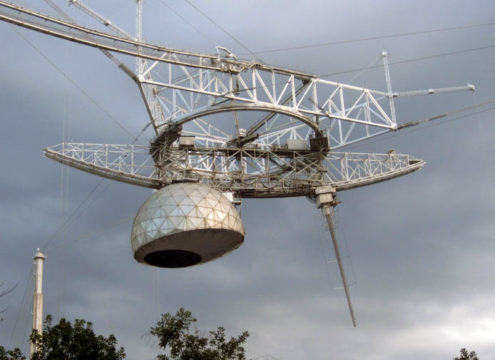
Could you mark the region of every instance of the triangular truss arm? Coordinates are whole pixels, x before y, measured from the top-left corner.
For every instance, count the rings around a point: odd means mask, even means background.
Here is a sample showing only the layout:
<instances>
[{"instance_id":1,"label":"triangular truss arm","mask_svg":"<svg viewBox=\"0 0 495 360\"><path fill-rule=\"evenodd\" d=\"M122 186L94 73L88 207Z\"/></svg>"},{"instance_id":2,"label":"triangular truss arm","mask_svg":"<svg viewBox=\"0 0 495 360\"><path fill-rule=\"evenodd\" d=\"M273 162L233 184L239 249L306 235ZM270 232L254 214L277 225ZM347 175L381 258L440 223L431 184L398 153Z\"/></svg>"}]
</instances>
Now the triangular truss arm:
<instances>
[{"instance_id":1,"label":"triangular truss arm","mask_svg":"<svg viewBox=\"0 0 495 360\"><path fill-rule=\"evenodd\" d=\"M228 49L217 47L217 54L211 55L179 50L144 42L142 38L142 0L137 0L137 37L133 37L85 5L79 0L68 1L107 27L114 35L77 25L58 7L51 5L66 21L53 18L0 0L0 20L53 36L99 49L137 83L156 134L150 146L101 144L65 143L44 149L45 156L61 163L99 176L148 188L159 189L174 182L195 181L240 198L261 198L295 196L306 196L315 201L327 220L352 321L356 325L349 289L332 219L336 192L386 181L420 170L425 161L391 151L385 154L338 152L333 150L388 132L415 125L420 122L397 125L394 97L453 91L475 90L472 86L394 93L391 85L387 54L383 53L387 91L379 91L326 80L314 75L253 61L238 60ZM116 53L136 58L136 72L130 69L116 58ZM240 113L250 111L260 115L250 117L240 126ZM233 117L225 124L219 124L226 113Z\"/></svg>"},{"instance_id":2,"label":"triangular truss arm","mask_svg":"<svg viewBox=\"0 0 495 360\"><path fill-rule=\"evenodd\" d=\"M396 120L393 100L396 96L422 94L426 92L392 93L386 55L384 58L385 72L388 88L385 92L329 81L310 74L252 61L239 60L225 48L212 55L179 50L143 42L140 35L135 39L78 0L70 0L73 4L117 34L113 35L53 18L0 0L0 20L65 39L101 49L107 54L111 52L132 56L138 59L137 75L119 64L138 84L154 129L158 134L185 118L194 119L194 114L203 112L205 108L214 107L220 102L228 101L236 104L236 111L258 109L269 114L253 120L253 124L248 130L249 138L256 138L259 145L267 144L266 137L273 138L273 131L284 129L299 138L309 139L313 134L327 138L334 149L373 137L398 128ZM473 85L439 90L443 91L474 90ZM314 131L310 134L307 127L301 127L294 119L300 119ZM195 132L206 138L210 135L206 132L201 133L201 127L193 127ZM140 27L140 1L138 1L138 31ZM436 92L430 88L428 94Z\"/></svg>"},{"instance_id":3,"label":"triangular truss arm","mask_svg":"<svg viewBox=\"0 0 495 360\"><path fill-rule=\"evenodd\" d=\"M212 55L183 51L138 41L129 37L115 25L116 36L60 20L0 1L0 19L37 31L104 50L148 60L139 72L137 79L155 129L159 133L163 127L220 101L228 101L238 103L248 107L254 105L270 113L281 113L290 118L306 118L320 134L328 137L338 147L397 127L386 103L391 95L384 92L329 81L310 74L255 62L238 60L234 57L223 54ZM101 22L107 21L86 8L85 11Z\"/></svg>"}]
</instances>

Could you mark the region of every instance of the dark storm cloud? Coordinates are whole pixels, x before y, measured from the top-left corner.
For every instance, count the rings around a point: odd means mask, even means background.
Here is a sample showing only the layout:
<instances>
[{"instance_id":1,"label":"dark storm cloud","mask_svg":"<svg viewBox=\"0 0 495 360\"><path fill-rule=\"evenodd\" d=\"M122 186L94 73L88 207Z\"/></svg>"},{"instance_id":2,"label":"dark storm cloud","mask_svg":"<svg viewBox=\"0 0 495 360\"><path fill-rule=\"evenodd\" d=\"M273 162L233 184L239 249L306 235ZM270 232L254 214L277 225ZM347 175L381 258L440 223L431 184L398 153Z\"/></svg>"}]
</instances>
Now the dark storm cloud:
<instances>
[{"instance_id":1,"label":"dark storm cloud","mask_svg":"<svg viewBox=\"0 0 495 360\"><path fill-rule=\"evenodd\" d=\"M475 349L482 358L494 357L493 336L495 332L493 261L494 171L493 112L408 132L352 147L348 151L385 152L391 148L427 160L424 170L400 179L339 194L336 221L338 236L343 250L359 327L352 329L328 237L320 212L304 199L244 200L242 214L247 233L243 247L212 263L183 270L163 270L137 264L132 258L129 236L133 215L151 191L104 180L82 211L47 247L45 312L72 319L78 317L93 321L98 332L115 333L131 358L151 358L157 352L152 339L144 335L162 312L174 312L181 306L192 310L204 330L223 324L233 335L247 328L251 333L248 349L253 358L266 355L279 359L326 359L331 352L341 359L387 359L450 358L463 346ZM134 134L144 127L146 115L136 87L97 51L19 30L103 108L104 112L16 34L11 25L1 24L0 45L3 49L0 72L0 200L1 280L20 285L6 300L10 308L0 326L0 344L7 344L16 322L21 322L14 336L14 345L26 344L21 330L29 319L29 306L22 307L20 319L16 319L35 248L44 245L99 182L98 178L72 170L63 173L59 165L41 157L41 148L64 141L128 143L129 139L106 114L110 114ZM257 2L196 3L251 50L263 50L396 33L489 22L495 8L490 1L340 2ZM259 54L267 62L320 74L326 74L366 66L384 50L390 51L390 62L489 45L495 28L488 27L388 39L295 51ZM394 89L401 90L460 85L471 81L479 89L474 97L466 93L396 100L400 122L417 120L495 97L492 49L391 66ZM246 51L185 3L166 2L216 42L212 45L187 25L154 2L145 2L146 38L163 44L211 52L218 43L239 54ZM131 31L133 6L122 5L120 1L87 1L118 24L121 19ZM385 89L381 68L367 72L352 80L353 84ZM344 82L354 78L352 73L334 77ZM30 0L17 2L32 7ZM147 143L149 133L140 142Z\"/></svg>"}]
</instances>

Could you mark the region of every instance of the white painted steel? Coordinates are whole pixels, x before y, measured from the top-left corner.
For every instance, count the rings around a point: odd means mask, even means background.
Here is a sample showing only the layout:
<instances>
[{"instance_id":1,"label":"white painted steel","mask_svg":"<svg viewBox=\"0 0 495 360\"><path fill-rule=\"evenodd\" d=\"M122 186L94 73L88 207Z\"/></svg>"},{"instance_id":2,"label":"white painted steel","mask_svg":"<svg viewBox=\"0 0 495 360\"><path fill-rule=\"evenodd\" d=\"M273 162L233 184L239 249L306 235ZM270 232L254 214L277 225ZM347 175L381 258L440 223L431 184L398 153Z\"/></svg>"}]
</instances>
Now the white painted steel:
<instances>
[{"instance_id":1,"label":"white painted steel","mask_svg":"<svg viewBox=\"0 0 495 360\"><path fill-rule=\"evenodd\" d=\"M248 61L240 61L231 56L210 55L187 52L144 43L125 37L107 34L39 14L4 2L0 2L0 19L35 30L109 51L126 54L153 61L138 68L138 82L146 102L151 120L158 133L165 124L172 123L183 116L192 114L221 100L239 103L239 105L255 105L271 112L284 114L289 118L284 120L277 119L279 126L281 121L288 125L294 125L291 115L297 118L305 117L330 137L335 148L366 137L384 129L396 129L396 124L392 121L383 99L389 95L385 92L372 90L321 79L313 75L269 65ZM291 130L307 137L306 130L295 127ZM105 22L104 18L93 13L93 17ZM271 132L270 124L266 124L265 131ZM297 92L302 86L305 91ZM203 136L211 136L206 131Z\"/></svg>"},{"instance_id":2,"label":"white painted steel","mask_svg":"<svg viewBox=\"0 0 495 360\"><path fill-rule=\"evenodd\" d=\"M332 185L339 191L346 190L387 180L421 169L425 162L408 155L391 152L387 154L347 153L331 152L322 158L308 150L300 150L290 151L286 148L274 147L266 150L257 148L188 148L181 149L177 147L168 150L162 159L168 166L156 168L147 146L130 145L64 143L44 150L45 156L70 166L101 176L149 188L160 188L170 183L182 181L199 181L224 191L235 192L244 197L264 197L306 195L312 193L312 188L316 186Z\"/></svg>"},{"instance_id":3,"label":"white painted steel","mask_svg":"<svg viewBox=\"0 0 495 360\"><path fill-rule=\"evenodd\" d=\"M68 21L62 21L0 0L0 20L71 41L98 48L137 83L156 135L150 146L64 143L44 150L46 156L67 165L104 177L137 185L158 189L141 207L134 221L131 240L134 255L137 261L164 267L183 267L212 260L240 246L244 238L244 230L238 213L232 204L219 190L234 198L256 197L308 196L319 204L328 222L353 323L355 319L332 220L334 193L391 179L421 169L425 161L391 151L387 154L336 153L332 150L404 127L397 124L394 97L469 90L474 91L474 86L424 90L399 93L393 93L386 51L383 55L387 91L380 91L329 81L314 75L257 62L240 60L226 48L217 46L215 55L188 52L142 42L142 0L137 0L136 39L78 0L68 1L118 35L112 35L74 24L64 15ZM134 56L136 60L136 74L119 61L113 53ZM36 304L42 303L42 295L35 295ZM251 116L241 122L240 116L247 113Z\"/></svg>"},{"instance_id":4,"label":"white painted steel","mask_svg":"<svg viewBox=\"0 0 495 360\"><path fill-rule=\"evenodd\" d=\"M183 130L185 134L195 134L214 142L220 137L211 130L215 128L214 121L204 118L205 113L215 114L215 107L225 101L235 104L236 111L256 109L270 113L261 126L257 126L258 121L253 117L253 126L247 131L252 135L257 134L256 143L263 145L275 142L282 143L287 136L308 140L312 133L308 128L297 123L294 119L300 119L312 129L329 138L332 148L336 149L398 128L392 99L400 94L409 95L431 93L431 90L403 93L391 93L390 72L386 71L388 91L384 92L335 82L319 78L314 75L256 62L239 60L229 52L218 52L214 55L182 51L142 42L142 2L138 1L137 40L80 1L70 0L73 4L117 34L112 35L52 18L0 1L0 19L52 35L109 51L135 56L137 60L137 74L132 74L128 68L122 69L137 82L146 105L149 117L157 133L165 131L167 126L180 123L182 119L197 120L188 124ZM474 88L472 86L441 89L435 91L458 91ZM219 138L224 142L237 135L229 132ZM385 55L384 60L386 70L387 60ZM212 126L201 126L202 122Z\"/></svg>"}]
</instances>

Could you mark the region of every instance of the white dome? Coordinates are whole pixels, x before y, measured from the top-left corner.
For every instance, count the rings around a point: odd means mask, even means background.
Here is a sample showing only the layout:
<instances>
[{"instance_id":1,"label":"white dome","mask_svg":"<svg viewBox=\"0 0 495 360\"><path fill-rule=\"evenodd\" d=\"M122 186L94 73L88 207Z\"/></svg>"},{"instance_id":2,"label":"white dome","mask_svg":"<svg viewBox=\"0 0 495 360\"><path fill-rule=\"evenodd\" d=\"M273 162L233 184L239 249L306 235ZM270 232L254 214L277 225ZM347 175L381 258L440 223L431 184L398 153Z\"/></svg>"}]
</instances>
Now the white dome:
<instances>
[{"instance_id":1,"label":"white dome","mask_svg":"<svg viewBox=\"0 0 495 360\"><path fill-rule=\"evenodd\" d=\"M209 261L219 257L237 248L242 244L244 237L244 229L238 212L229 200L220 192L207 186L196 183L177 183L165 187L152 194L140 208L134 220L131 237L132 250L137 261L160 267L181 267L190 266Z\"/></svg>"}]
</instances>

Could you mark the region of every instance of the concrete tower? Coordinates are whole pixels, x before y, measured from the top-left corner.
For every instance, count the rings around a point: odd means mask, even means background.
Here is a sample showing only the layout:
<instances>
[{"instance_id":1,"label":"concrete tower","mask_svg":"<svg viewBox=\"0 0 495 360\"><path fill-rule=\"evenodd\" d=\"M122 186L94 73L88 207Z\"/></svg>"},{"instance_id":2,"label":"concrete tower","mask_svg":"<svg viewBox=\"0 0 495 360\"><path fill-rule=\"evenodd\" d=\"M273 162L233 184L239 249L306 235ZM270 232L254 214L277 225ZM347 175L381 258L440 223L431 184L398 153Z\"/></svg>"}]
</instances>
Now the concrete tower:
<instances>
[{"instance_id":1,"label":"concrete tower","mask_svg":"<svg viewBox=\"0 0 495 360\"><path fill-rule=\"evenodd\" d=\"M34 290L33 299L32 330L37 330L40 334L42 330L43 312L43 295L42 291L43 273L43 267L44 261L47 257L38 248L34 258L35 268L35 286ZM30 355L32 356L36 349L34 344L31 341L30 348Z\"/></svg>"}]
</instances>

